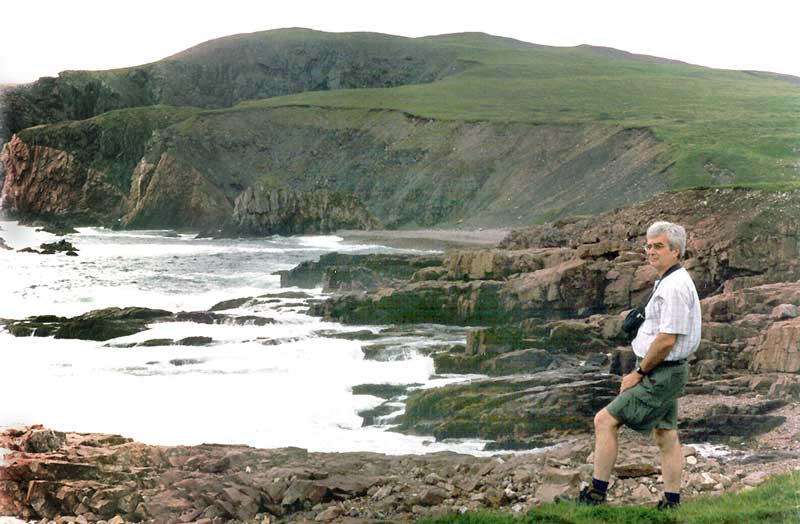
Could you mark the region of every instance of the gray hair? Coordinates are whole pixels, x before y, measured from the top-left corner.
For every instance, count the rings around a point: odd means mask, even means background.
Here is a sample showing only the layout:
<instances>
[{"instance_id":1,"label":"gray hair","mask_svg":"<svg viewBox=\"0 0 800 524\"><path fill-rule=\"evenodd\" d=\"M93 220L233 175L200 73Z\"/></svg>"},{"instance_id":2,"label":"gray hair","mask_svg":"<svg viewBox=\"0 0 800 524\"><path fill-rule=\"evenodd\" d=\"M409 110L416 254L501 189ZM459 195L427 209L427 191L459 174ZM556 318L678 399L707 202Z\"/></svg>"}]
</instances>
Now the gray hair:
<instances>
[{"instance_id":1,"label":"gray hair","mask_svg":"<svg viewBox=\"0 0 800 524\"><path fill-rule=\"evenodd\" d=\"M648 229L646 235L648 239L662 234L666 234L668 241L668 245L671 250L680 249L679 258L683 258L685 253L686 241L686 233L684 227L673 223L663 221L659 221L652 224Z\"/></svg>"}]
</instances>

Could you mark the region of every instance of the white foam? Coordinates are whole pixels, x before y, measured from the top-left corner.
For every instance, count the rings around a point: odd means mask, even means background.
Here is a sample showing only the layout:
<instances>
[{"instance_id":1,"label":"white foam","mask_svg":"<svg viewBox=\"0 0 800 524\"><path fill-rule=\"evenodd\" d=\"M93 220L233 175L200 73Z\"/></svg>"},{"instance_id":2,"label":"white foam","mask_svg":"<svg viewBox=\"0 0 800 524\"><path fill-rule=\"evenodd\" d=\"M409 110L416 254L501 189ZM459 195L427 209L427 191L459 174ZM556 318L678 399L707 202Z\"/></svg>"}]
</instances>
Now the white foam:
<instances>
[{"instance_id":1,"label":"white foam","mask_svg":"<svg viewBox=\"0 0 800 524\"><path fill-rule=\"evenodd\" d=\"M422 384L425 389L472 378L455 375L432 379L433 360L416 351L431 343L427 340L401 339L403 358L388 362L365 360L359 341L320 337L317 332L363 330L363 326L343 326L279 306L299 299L283 299L275 303L251 304L225 311L226 315L258 315L278 321L264 326L183 322L152 323L145 331L107 343L34 337L17 338L0 329L0 360L4 390L19 392L19 402L5 404L0 412L0 427L39 423L58 430L119 433L150 444L242 443L260 447L298 446L317 451L372 451L388 453L424 453L447 449L480 455L484 442L476 440L441 443L432 438L402 435L377 427L363 428L358 412L382 404L377 397L351 394L355 385L371 383ZM17 318L45 314L72 316L99 308L138 306L178 311L204 311L220 301L278 292L279 277L271 274L332 250L351 252L397 252L402 250L345 244L340 236L316 236L238 240L193 239L189 234L177 238L169 231L118 232L96 228L84 228L66 238L79 249L80 257L0 252L4 273L0 283L0 318ZM9 222L2 222L2 235L14 249L52 241L57 237ZM107 347L159 339L179 340L191 336L207 336L214 341L208 346ZM437 330L438 340L453 340L453 332ZM319 297L320 289L302 291Z\"/></svg>"}]
</instances>

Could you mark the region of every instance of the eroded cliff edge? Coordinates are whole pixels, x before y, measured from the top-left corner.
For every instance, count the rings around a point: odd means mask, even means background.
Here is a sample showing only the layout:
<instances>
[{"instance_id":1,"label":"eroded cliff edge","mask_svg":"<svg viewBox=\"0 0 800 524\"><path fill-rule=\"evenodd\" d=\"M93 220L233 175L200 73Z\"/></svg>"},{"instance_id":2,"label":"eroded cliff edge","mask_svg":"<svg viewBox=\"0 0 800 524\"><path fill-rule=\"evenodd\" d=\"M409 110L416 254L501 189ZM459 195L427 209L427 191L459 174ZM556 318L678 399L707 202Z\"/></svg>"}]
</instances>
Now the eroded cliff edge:
<instances>
[{"instance_id":1,"label":"eroded cliff edge","mask_svg":"<svg viewBox=\"0 0 800 524\"><path fill-rule=\"evenodd\" d=\"M663 159L667 147L646 130L589 124L556 126L431 120L393 111L335 110L312 107L248 108L215 112L192 112L188 109L152 108L113 112L89 120L24 130L5 145L0 159L8 169L3 191L3 210L14 215L68 219L90 216L104 223L120 222L127 227L217 228L231 221L236 198L255 184L274 190L308 195L323 192L347 195L371 213L382 227L477 226L506 226L579 213L595 213L666 189L668 166ZM101 132L113 125L129 134L114 133L116 152L125 162L110 160L105 144L111 136ZM185 117L165 116L155 125L137 117L141 110ZM87 129L98 131L87 138Z\"/></svg>"}]
</instances>

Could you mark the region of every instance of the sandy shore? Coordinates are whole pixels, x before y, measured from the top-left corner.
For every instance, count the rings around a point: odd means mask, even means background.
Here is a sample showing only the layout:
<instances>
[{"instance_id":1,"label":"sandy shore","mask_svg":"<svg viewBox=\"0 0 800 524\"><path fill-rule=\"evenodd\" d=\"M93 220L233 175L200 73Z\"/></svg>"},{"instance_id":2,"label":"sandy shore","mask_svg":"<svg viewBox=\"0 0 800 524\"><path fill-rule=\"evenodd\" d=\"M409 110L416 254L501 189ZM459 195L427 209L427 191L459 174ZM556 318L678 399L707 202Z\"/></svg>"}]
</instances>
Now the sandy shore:
<instances>
[{"instance_id":1,"label":"sandy shore","mask_svg":"<svg viewBox=\"0 0 800 524\"><path fill-rule=\"evenodd\" d=\"M398 248L413 249L428 249L443 250L451 248L471 248L494 247L511 231L507 229L452 230L373 230L369 231L353 230L339 230L335 234L342 237L349 243L374 243Z\"/></svg>"}]
</instances>

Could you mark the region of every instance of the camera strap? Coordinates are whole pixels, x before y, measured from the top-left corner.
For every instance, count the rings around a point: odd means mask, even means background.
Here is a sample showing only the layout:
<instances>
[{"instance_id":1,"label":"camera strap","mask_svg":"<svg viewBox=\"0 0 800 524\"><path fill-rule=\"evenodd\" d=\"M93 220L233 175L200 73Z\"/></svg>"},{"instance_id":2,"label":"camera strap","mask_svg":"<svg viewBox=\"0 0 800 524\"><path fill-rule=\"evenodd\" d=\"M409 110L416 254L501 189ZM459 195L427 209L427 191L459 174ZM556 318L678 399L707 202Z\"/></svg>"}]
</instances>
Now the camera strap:
<instances>
[{"instance_id":1,"label":"camera strap","mask_svg":"<svg viewBox=\"0 0 800 524\"><path fill-rule=\"evenodd\" d=\"M647 298L642 305L644 308L648 304L650 300L656 291L661 282L668 276L675 271L681 268L680 264L676 263L668 269L660 279L656 283L653 289L650 293Z\"/></svg>"}]
</instances>

